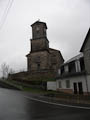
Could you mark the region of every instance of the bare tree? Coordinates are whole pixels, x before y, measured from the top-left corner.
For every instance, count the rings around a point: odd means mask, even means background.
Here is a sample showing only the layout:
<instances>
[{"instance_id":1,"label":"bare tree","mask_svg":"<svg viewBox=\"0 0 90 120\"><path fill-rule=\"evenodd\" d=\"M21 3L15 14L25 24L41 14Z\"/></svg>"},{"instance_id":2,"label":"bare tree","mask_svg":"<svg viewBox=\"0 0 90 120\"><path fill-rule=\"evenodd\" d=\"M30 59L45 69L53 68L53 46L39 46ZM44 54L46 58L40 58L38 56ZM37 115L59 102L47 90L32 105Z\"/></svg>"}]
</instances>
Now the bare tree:
<instances>
[{"instance_id":1,"label":"bare tree","mask_svg":"<svg viewBox=\"0 0 90 120\"><path fill-rule=\"evenodd\" d=\"M1 69L2 75L4 79L8 77L9 69L9 65L8 65L5 63L4 62L1 66Z\"/></svg>"},{"instance_id":2,"label":"bare tree","mask_svg":"<svg viewBox=\"0 0 90 120\"><path fill-rule=\"evenodd\" d=\"M11 68L9 68L9 73L7 74L14 74L16 72Z\"/></svg>"}]
</instances>

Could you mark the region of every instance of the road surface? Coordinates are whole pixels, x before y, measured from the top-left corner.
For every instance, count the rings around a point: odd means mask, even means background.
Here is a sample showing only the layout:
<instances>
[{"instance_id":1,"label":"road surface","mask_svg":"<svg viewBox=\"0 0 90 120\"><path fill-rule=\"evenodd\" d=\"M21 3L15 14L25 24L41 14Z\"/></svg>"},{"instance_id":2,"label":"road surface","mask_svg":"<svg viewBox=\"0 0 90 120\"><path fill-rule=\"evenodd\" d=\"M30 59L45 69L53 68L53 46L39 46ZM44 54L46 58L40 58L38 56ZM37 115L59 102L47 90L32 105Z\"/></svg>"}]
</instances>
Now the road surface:
<instances>
[{"instance_id":1,"label":"road surface","mask_svg":"<svg viewBox=\"0 0 90 120\"><path fill-rule=\"evenodd\" d=\"M39 101L33 100L28 99L28 97L23 96L22 92L18 91L9 90L0 88L0 120L90 120L90 110L88 109L73 108L69 107L61 106L45 103Z\"/></svg>"}]
</instances>

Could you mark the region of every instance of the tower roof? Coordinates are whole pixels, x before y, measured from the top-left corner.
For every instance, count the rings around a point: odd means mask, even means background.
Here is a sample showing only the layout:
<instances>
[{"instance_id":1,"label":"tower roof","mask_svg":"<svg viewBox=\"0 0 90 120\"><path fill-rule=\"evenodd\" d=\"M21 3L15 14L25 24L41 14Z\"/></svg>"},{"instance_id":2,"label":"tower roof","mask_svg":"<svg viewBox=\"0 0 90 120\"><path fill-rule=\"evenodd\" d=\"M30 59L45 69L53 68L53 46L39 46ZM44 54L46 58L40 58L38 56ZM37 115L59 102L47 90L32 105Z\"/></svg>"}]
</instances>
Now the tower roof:
<instances>
[{"instance_id":1,"label":"tower roof","mask_svg":"<svg viewBox=\"0 0 90 120\"><path fill-rule=\"evenodd\" d=\"M35 25L44 24L44 25L46 28L47 30L47 26L45 22L42 22L39 20L35 22L30 26L33 27Z\"/></svg>"}]
</instances>

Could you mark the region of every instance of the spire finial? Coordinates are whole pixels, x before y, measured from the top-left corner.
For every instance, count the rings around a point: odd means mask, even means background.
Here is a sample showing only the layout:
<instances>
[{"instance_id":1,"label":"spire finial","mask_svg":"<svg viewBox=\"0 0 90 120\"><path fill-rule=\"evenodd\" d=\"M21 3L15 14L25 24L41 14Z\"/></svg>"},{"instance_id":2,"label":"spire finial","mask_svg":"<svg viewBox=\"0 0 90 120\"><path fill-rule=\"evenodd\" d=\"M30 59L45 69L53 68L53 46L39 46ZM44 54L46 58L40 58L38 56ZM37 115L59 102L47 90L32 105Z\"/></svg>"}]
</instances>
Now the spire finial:
<instances>
[{"instance_id":1,"label":"spire finial","mask_svg":"<svg viewBox=\"0 0 90 120\"><path fill-rule=\"evenodd\" d=\"M40 22L40 19L37 20Z\"/></svg>"}]
</instances>

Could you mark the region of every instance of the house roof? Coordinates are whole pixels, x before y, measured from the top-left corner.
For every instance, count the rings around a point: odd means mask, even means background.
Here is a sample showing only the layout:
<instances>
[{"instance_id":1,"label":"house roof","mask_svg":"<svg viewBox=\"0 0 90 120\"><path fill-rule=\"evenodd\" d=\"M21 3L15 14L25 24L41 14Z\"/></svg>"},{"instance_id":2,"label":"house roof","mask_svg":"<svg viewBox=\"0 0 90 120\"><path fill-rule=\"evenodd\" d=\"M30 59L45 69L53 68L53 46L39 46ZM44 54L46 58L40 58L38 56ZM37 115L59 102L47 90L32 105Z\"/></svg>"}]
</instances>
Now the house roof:
<instances>
[{"instance_id":1,"label":"house roof","mask_svg":"<svg viewBox=\"0 0 90 120\"><path fill-rule=\"evenodd\" d=\"M89 29L86 36L84 41L80 50L80 52L82 52L84 48L86 43L87 43L89 35L90 35L90 27Z\"/></svg>"},{"instance_id":2,"label":"house roof","mask_svg":"<svg viewBox=\"0 0 90 120\"><path fill-rule=\"evenodd\" d=\"M59 50L51 48L49 48L49 50L61 52Z\"/></svg>"},{"instance_id":3,"label":"house roof","mask_svg":"<svg viewBox=\"0 0 90 120\"><path fill-rule=\"evenodd\" d=\"M60 50L55 49L51 48L49 48L49 51L54 51L59 53L63 60L64 62L64 59L62 55Z\"/></svg>"},{"instance_id":4,"label":"house roof","mask_svg":"<svg viewBox=\"0 0 90 120\"><path fill-rule=\"evenodd\" d=\"M71 62L79 59L82 57L83 57L83 53L81 53L76 56L72 58L65 62L64 61L64 65L63 63L62 66Z\"/></svg>"},{"instance_id":5,"label":"house roof","mask_svg":"<svg viewBox=\"0 0 90 120\"><path fill-rule=\"evenodd\" d=\"M81 53L76 56L72 58L65 62L66 63L67 63L80 59L82 56L83 58L83 53Z\"/></svg>"},{"instance_id":6,"label":"house roof","mask_svg":"<svg viewBox=\"0 0 90 120\"><path fill-rule=\"evenodd\" d=\"M36 24L44 24L47 30L47 26L45 22L42 22L39 20L35 22L30 26L34 26Z\"/></svg>"}]
</instances>

